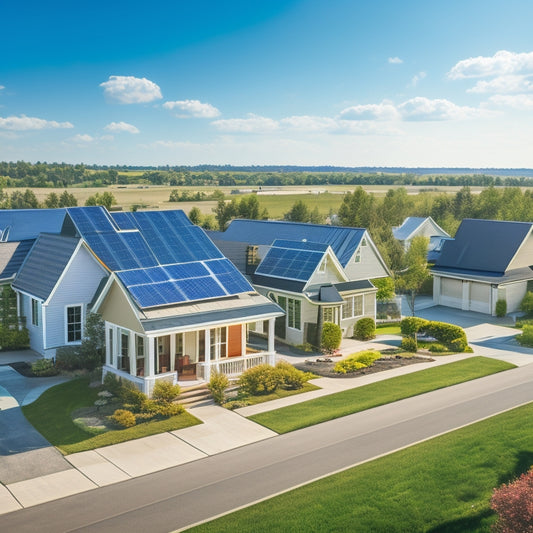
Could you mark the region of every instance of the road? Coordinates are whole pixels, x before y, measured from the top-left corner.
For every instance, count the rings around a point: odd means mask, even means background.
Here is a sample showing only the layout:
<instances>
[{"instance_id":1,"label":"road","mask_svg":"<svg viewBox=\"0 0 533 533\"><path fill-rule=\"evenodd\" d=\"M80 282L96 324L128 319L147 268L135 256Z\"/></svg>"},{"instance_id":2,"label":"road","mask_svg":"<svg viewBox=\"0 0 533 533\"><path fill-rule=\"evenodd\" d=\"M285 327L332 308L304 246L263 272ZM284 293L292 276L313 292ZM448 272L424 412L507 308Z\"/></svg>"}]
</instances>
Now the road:
<instances>
[{"instance_id":1,"label":"road","mask_svg":"<svg viewBox=\"0 0 533 533\"><path fill-rule=\"evenodd\" d=\"M0 531L34 532L37 526L40 532L84 531L165 532L186 527L319 478L510 409L533 401L533 364L384 406L270 439L163 471L5 515L0 516Z\"/></svg>"}]
</instances>

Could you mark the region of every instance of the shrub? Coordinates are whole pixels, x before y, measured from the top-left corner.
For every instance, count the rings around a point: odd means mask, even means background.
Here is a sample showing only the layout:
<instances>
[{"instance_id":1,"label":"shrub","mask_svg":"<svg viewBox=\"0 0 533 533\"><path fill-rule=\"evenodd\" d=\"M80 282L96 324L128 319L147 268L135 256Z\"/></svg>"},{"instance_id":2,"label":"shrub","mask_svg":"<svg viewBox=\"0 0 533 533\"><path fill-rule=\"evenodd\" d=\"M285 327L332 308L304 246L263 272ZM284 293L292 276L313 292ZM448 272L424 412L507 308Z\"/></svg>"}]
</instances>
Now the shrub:
<instances>
[{"instance_id":1,"label":"shrub","mask_svg":"<svg viewBox=\"0 0 533 533\"><path fill-rule=\"evenodd\" d=\"M117 409L109 418L113 423L122 428L127 428L132 427L136 425L136 419L134 414L130 411L123 409Z\"/></svg>"},{"instance_id":2,"label":"shrub","mask_svg":"<svg viewBox=\"0 0 533 533\"><path fill-rule=\"evenodd\" d=\"M521 335L517 335L516 338L518 342L522 345L527 346L533 346L533 325L524 325L523 328L523 332Z\"/></svg>"},{"instance_id":3,"label":"shrub","mask_svg":"<svg viewBox=\"0 0 533 533\"><path fill-rule=\"evenodd\" d=\"M273 366L262 364L246 370L239 378L238 382L241 389L244 393L254 395L267 394L273 392L281 383L280 375Z\"/></svg>"},{"instance_id":4,"label":"shrub","mask_svg":"<svg viewBox=\"0 0 533 533\"><path fill-rule=\"evenodd\" d=\"M232 410L244 407L245 407L251 404L249 402L245 400L233 400L235 401L226 402L224 405L225 408Z\"/></svg>"},{"instance_id":5,"label":"shrub","mask_svg":"<svg viewBox=\"0 0 533 533\"><path fill-rule=\"evenodd\" d=\"M464 351L468 345L466 335L462 328L453 324L433 321L426 321L419 330L422 330L429 336L433 337L440 343L446 346L450 351L459 352L464 352Z\"/></svg>"},{"instance_id":6,"label":"shrub","mask_svg":"<svg viewBox=\"0 0 533 533\"><path fill-rule=\"evenodd\" d=\"M20 329L16 328L11 328L4 325L0 325L0 346L3 350L24 348L29 346L29 331L25 328Z\"/></svg>"},{"instance_id":7,"label":"shrub","mask_svg":"<svg viewBox=\"0 0 533 533\"><path fill-rule=\"evenodd\" d=\"M115 396L118 396L122 387L122 384L119 378L114 374L110 372L107 372L104 378L103 383L103 387Z\"/></svg>"},{"instance_id":8,"label":"shrub","mask_svg":"<svg viewBox=\"0 0 533 533\"><path fill-rule=\"evenodd\" d=\"M176 403L160 402L153 399L149 399L144 403L143 410L144 413L148 413L152 415L157 415L162 417L166 417L175 416L183 413L185 409L182 405Z\"/></svg>"},{"instance_id":9,"label":"shrub","mask_svg":"<svg viewBox=\"0 0 533 533\"><path fill-rule=\"evenodd\" d=\"M224 403L225 397L225 391L229 385L229 381L228 377L224 374L216 371L212 371L211 375L210 380L207 386L210 391L215 403L220 404Z\"/></svg>"},{"instance_id":10,"label":"shrub","mask_svg":"<svg viewBox=\"0 0 533 533\"><path fill-rule=\"evenodd\" d=\"M169 404L176 401L179 396L181 391L179 385L172 383L168 381L157 381L153 388L152 397L153 400L160 404Z\"/></svg>"},{"instance_id":11,"label":"shrub","mask_svg":"<svg viewBox=\"0 0 533 533\"><path fill-rule=\"evenodd\" d=\"M521 311L525 312L529 314L533 313L533 292L529 291L527 291L522 301L520 307Z\"/></svg>"},{"instance_id":12,"label":"shrub","mask_svg":"<svg viewBox=\"0 0 533 533\"><path fill-rule=\"evenodd\" d=\"M285 389L294 390L302 388L304 384L309 378L306 373L299 370L289 363L285 361L280 361L276 364L275 368L280 380L280 386Z\"/></svg>"},{"instance_id":13,"label":"shrub","mask_svg":"<svg viewBox=\"0 0 533 533\"><path fill-rule=\"evenodd\" d=\"M406 317L401 321L400 325L401 333L405 336L414 337L417 332L424 327L430 322L422 318L414 317Z\"/></svg>"},{"instance_id":14,"label":"shrub","mask_svg":"<svg viewBox=\"0 0 533 533\"><path fill-rule=\"evenodd\" d=\"M370 317L363 318L358 320L355 326L354 337L359 340L369 340L375 338L376 325L374 319Z\"/></svg>"},{"instance_id":15,"label":"shrub","mask_svg":"<svg viewBox=\"0 0 533 533\"><path fill-rule=\"evenodd\" d=\"M334 351L339 348L342 340L342 331L340 327L336 324L329 322L325 322L323 325L321 337L321 348L324 352L329 353Z\"/></svg>"},{"instance_id":16,"label":"shrub","mask_svg":"<svg viewBox=\"0 0 533 533\"><path fill-rule=\"evenodd\" d=\"M498 513L499 517L495 525L494 530L502 533L527 532L533 531L533 507L531 503L533 500L533 471L532 470L521 475L518 479L511 483L502 485L499 489L494 489L491 501L491 508Z\"/></svg>"},{"instance_id":17,"label":"shrub","mask_svg":"<svg viewBox=\"0 0 533 533\"><path fill-rule=\"evenodd\" d=\"M413 337L403 337L401 343L401 348L405 350L407 352L416 353L418 348L416 339Z\"/></svg>"},{"instance_id":18,"label":"shrub","mask_svg":"<svg viewBox=\"0 0 533 533\"><path fill-rule=\"evenodd\" d=\"M433 343L428 346L428 350L433 353L442 353L448 351L448 348L442 344L438 343Z\"/></svg>"},{"instance_id":19,"label":"shrub","mask_svg":"<svg viewBox=\"0 0 533 533\"><path fill-rule=\"evenodd\" d=\"M135 413L138 413L144 410L144 405L148 398L145 394L140 391L131 383L126 381L127 382L122 383L120 388L118 394L125 408Z\"/></svg>"},{"instance_id":20,"label":"shrub","mask_svg":"<svg viewBox=\"0 0 533 533\"><path fill-rule=\"evenodd\" d=\"M506 300L500 299L496 302L495 310L497 318L498 317L505 317L507 313L507 304Z\"/></svg>"},{"instance_id":21,"label":"shrub","mask_svg":"<svg viewBox=\"0 0 533 533\"><path fill-rule=\"evenodd\" d=\"M336 363L333 369L334 372L343 374L355 372L357 370L368 367L364 363L358 362L354 358L348 358L343 360Z\"/></svg>"},{"instance_id":22,"label":"shrub","mask_svg":"<svg viewBox=\"0 0 533 533\"><path fill-rule=\"evenodd\" d=\"M59 347L56 351L56 365L58 369L68 371L77 370L82 368L82 363L81 358L78 347L68 346Z\"/></svg>"},{"instance_id":23,"label":"shrub","mask_svg":"<svg viewBox=\"0 0 533 533\"><path fill-rule=\"evenodd\" d=\"M371 366L376 360L381 358L381 353L377 351L373 350L367 350L354 355L356 361L364 364L367 366Z\"/></svg>"},{"instance_id":24,"label":"shrub","mask_svg":"<svg viewBox=\"0 0 533 533\"><path fill-rule=\"evenodd\" d=\"M43 377L57 375L59 372L57 368L55 368L54 363L51 359L40 359L32 363L32 371L35 376Z\"/></svg>"}]
</instances>

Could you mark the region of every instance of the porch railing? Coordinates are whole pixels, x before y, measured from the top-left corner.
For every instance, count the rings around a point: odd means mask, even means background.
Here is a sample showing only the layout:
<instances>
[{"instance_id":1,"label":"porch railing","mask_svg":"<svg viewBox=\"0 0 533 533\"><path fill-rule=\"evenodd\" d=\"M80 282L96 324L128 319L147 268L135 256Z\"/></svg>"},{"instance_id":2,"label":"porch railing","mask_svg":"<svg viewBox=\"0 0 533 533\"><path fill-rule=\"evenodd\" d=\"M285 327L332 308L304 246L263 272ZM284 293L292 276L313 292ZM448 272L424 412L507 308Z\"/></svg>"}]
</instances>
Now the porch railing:
<instances>
[{"instance_id":1,"label":"porch railing","mask_svg":"<svg viewBox=\"0 0 533 533\"><path fill-rule=\"evenodd\" d=\"M207 363L203 362L197 364L197 378L206 380L207 375L207 367L229 376L236 376L248 369L265 363L272 364L274 363L275 354L270 352L261 352L237 357L232 357L225 359L217 360L213 360Z\"/></svg>"}]
</instances>

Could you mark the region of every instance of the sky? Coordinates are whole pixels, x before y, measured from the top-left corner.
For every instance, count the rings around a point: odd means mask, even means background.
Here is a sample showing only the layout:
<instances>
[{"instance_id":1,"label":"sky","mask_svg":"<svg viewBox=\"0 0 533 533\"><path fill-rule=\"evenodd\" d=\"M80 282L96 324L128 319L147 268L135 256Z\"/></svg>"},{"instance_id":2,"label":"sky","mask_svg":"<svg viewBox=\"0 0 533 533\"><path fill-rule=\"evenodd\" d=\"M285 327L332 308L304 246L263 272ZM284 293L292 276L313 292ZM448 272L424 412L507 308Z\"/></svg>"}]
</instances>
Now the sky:
<instances>
[{"instance_id":1,"label":"sky","mask_svg":"<svg viewBox=\"0 0 533 533\"><path fill-rule=\"evenodd\" d=\"M152 1L94 0L90 2L26 0L0 2L0 161L58 162L112 165L186 165L209 164L250 165L305 165L508 168L533 168L533 3L529 0L402 0L193 0Z\"/></svg>"}]
</instances>

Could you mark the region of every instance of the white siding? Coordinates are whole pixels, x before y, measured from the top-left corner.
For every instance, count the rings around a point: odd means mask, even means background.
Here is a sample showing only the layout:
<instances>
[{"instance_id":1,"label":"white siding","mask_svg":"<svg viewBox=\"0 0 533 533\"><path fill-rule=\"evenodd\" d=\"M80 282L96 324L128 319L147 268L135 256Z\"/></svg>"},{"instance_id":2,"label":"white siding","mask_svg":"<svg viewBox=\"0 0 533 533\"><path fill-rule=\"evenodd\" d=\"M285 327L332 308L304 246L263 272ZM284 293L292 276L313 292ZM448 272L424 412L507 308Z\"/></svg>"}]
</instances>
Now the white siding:
<instances>
[{"instance_id":1,"label":"white siding","mask_svg":"<svg viewBox=\"0 0 533 533\"><path fill-rule=\"evenodd\" d=\"M92 300L101 280L106 274L103 268L85 248L81 247L66 270L55 291L47 303L46 310L46 349L55 348L66 344L66 321L65 310L67 306L82 304L83 308L82 313L84 319L87 312L87 306Z\"/></svg>"},{"instance_id":2,"label":"white siding","mask_svg":"<svg viewBox=\"0 0 533 533\"><path fill-rule=\"evenodd\" d=\"M29 332L30 344L31 349L43 355L44 355L43 340L43 332L42 309L39 303L39 325L35 327L32 323L32 315L31 302L32 298L28 295L22 294L21 299L22 308L20 310L20 315L26 317L26 326Z\"/></svg>"},{"instance_id":3,"label":"white siding","mask_svg":"<svg viewBox=\"0 0 533 533\"><path fill-rule=\"evenodd\" d=\"M533 234L530 234L526 240L523 244L515 258L511 262L506 270L509 270L526 267L532 265L533 265Z\"/></svg>"},{"instance_id":4,"label":"white siding","mask_svg":"<svg viewBox=\"0 0 533 533\"><path fill-rule=\"evenodd\" d=\"M462 280L453 279L449 278L441 278L440 299L439 304L446 306L457 308L462 308Z\"/></svg>"},{"instance_id":5,"label":"white siding","mask_svg":"<svg viewBox=\"0 0 533 533\"><path fill-rule=\"evenodd\" d=\"M507 303L507 312L510 313L518 311L520 307L521 302L525 295L527 290L527 280L522 282L506 285L500 288L505 288L505 296Z\"/></svg>"},{"instance_id":6,"label":"white siding","mask_svg":"<svg viewBox=\"0 0 533 533\"><path fill-rule=\"evenodd\" d=\"M389 275L373 247L370 243L370 239L366 235L367 244L364 246L360 245L361 258L361 262L355 262L356 252L345 267L345 273L351 281L384 277Z\"/></svg>"}]
</instances>

